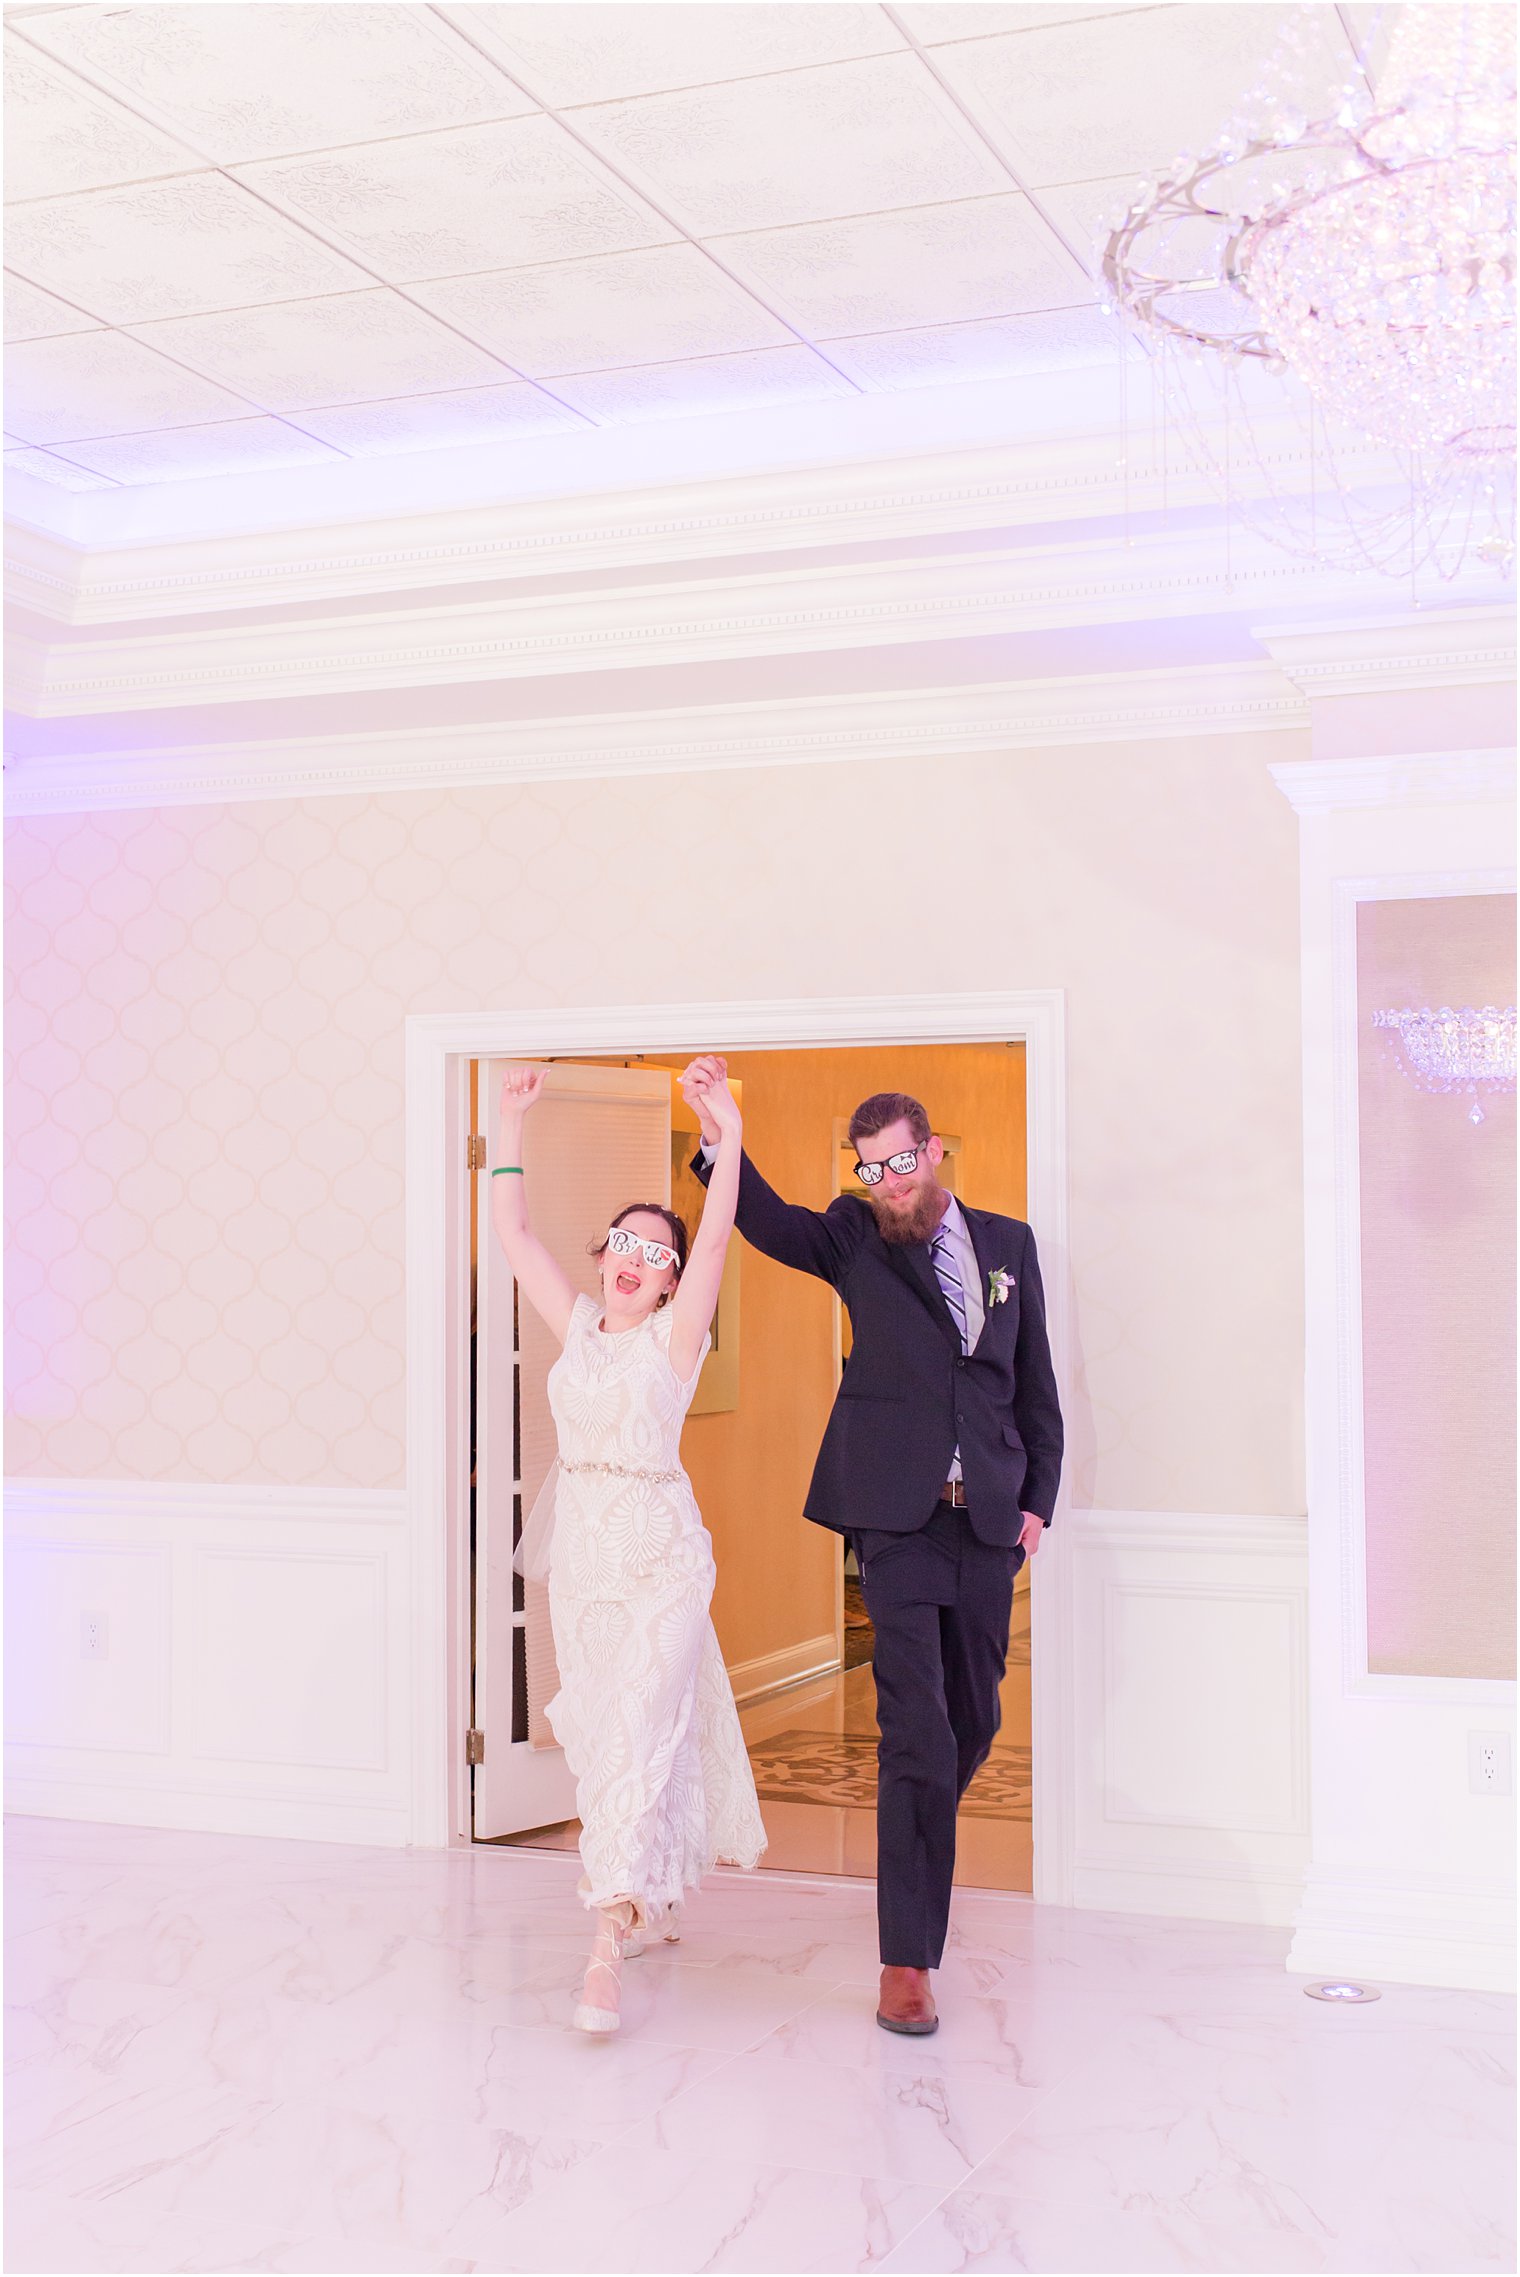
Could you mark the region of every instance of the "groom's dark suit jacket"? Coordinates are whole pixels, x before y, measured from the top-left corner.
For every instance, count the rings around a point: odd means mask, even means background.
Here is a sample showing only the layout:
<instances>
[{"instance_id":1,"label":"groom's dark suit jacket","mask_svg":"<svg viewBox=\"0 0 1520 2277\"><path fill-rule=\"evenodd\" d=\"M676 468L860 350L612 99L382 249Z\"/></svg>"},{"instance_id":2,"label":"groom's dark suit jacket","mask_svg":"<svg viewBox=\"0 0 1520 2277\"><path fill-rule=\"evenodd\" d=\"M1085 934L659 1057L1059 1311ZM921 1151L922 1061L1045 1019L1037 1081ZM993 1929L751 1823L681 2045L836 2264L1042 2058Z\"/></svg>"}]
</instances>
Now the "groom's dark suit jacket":
<instances>
[{"instance_id":1,"label":"groom's dark suit jacket","mask_svg":"<svg viewBox=\"0 0 1520 2277\"><path fill-rule=\"evenodd\" d=\"M1026 1509L1051 1520L1059 1481L1064 1436L1046 1329L1044 1300L1032 1232L1024 1222L961 1205L978 1261L987 1318L975 1347L966 1357L925 1244L902 1248L884 1242L868 1203L840 1195L822 1213L782 1201L745 1155L742 1164L736 1224L746 1240L774 1260L824 1279L838 1292L850 1314L853 1344L804 1504L807 1517L838 1532L918 1530L933 1514L958 1443L971 1528L984 1542L1013 1547ZM1001 1266L1009 1276L1006 1301L992 1302L988 1276Z\"/></svg>"}]
</instances>

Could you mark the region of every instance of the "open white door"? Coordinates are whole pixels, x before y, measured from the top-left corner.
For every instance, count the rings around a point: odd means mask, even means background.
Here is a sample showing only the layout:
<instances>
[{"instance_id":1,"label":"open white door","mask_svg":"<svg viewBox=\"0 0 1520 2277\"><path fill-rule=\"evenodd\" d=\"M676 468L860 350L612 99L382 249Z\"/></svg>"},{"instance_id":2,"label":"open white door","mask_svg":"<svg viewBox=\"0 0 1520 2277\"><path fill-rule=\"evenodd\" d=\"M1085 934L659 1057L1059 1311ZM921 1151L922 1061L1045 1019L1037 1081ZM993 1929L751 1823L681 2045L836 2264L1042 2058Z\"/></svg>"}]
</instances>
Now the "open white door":
<instances>
[{"instance_id":1,"label":"open white door","mask_svg":"<svg viewBox=\"0 0 1520 2277\"><path fill-rule=\"evenodd\" d=\"M529 1664L542 1668L548 1647L547 1593L513 1574L515 1539L555 1456L555 1435L545 1381L560 1347L529 1304L521 1300L491 1225L491 1178L484 1171L477 1180L479 1212L476 1313L474 1722L482 1754L473 1771L473 1833L483 1841L575 1817L574 1787L563 1757L529 1703ZM669 1202L671 1178L671 1076L667 1070L553 1063L544 1094L525 1122L524 1162L530 1223L578 1289L597 1294L597 1271L589 1252L620 1209L635 1201ZM496 1102L504 1061L480 1062L481 1116L489 1166L501 1162Z\"/></svg>"}]
</instances>

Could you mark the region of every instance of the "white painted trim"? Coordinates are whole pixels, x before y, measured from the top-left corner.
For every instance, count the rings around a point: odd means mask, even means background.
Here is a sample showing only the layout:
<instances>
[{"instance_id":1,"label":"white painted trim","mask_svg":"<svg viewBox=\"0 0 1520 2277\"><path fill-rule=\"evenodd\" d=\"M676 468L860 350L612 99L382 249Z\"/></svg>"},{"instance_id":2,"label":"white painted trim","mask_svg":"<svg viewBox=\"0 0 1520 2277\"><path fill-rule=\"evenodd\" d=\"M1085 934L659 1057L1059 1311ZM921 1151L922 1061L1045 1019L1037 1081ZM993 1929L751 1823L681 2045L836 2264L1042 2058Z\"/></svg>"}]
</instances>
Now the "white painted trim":
<instances>
[{"instance_id":1,"label":"white painted trim","mask_svg":"<svg viewBox=\"0 0 1520 2277\"><path fill-rule=\"evenodd\" d=\"M1364 902L1514 892L1515 872L1499 871L1394 871L1366 877L1341 876L1332 881L1330 901L1330 979L1334 1069L1334 1186L1336 1198L1336 1319L1339 1468L1336 1502L1339 1547L1342 1686L1347 1697L1365 1696L1371 1687L1384 1700L1412 1699L1409 1679L1368 1671L1360 1182L1360 1042L1356 948L1357 911ZM1486 1684L1474 1696L1471 1679L1422 1679L1419 1697L1453 1703L1460 1698L1488 1699L1494 1695ZM1512 1703L1515 1686L1506 1684L1502 1691Z\"/></svg>"},{"instance_id":2,"label":"white painted trim","mask_svg":"<svg viewBox=\"0 0 1520 2277\"><path fill-rule=\"evenodd\" d=\"M1260 627L1254 634L1282 670L1307 696L1340 697L1403 690L1501 682L1515 677L1515 617L1512 603L1478 603L1301 627Z\"/></svg>"},{"instance_id":3,"label":"white painted trim","mask_svg":"<svg viewBox=\"0 0 1520 2277\"><path fill-rule=\"evenodd\" d=\"M719 1048L743 1050L888 1042L1023 1041L1026 1049L1029 1214L1040 1244L1052 1349L1058 1382L1069 1391L1073 1377L1064 992L1048 990L921 997L788 999L743 1003L539 1007L513 1012L416 1015L406 1022L407 1433L412 1554L412 1841L430 1847L449 1841L451 1773L458 1743L448 1686L447 1582L451 1517L448 1504L447 1306L448 1075L458 1058ZM1035 1567L1032 1646L1035 1894L1048 1903L1070 1903L1073 1780L1069 1573L1059 1522Z\"/></svg>"},{"instance_id":4,"label":"white painted trim","mask_svg":"<svg viewBox=\"0 0 1520 2277\"><path fill-rule=\"evenodd\" d=\"M841 1665L838 1641L832 1630L792 1646L730 1665L728 1673L736 1702L744 1705L812 1678L836 1673Z\"/></svg>"},{"instance_id":5,"label":"white painted trim","mask_svg":"<svg viewBox=\"0 0 1520 2277\"><path fill-rule=\"evenodd\" d=\"M1269 762L1269 771L1295 812L1303 816L1366 808L1480 803L1514 797L1517 766L1513 749L1495 748L1392 757Z\"/></svg>"},{"instance_id":6,"label":"white painted trim","mask_svg":"<svg viewBox=\"0 0 1520 2277\"><path fill-rule=\"evenodd\" d=\"M497 787L545 780L719 771L751 767L958 756L1062 745L1300 729L1308 725L1307 706L1269 663L1046 679L705 707L253 742L71 754L10 763L4 800L8 814L107 810L390 790Z\"/></svg>"},{"instance_id":7,"label":"white painted trim","mask_svg":"<svg viewBox=\"0 0 1520 2277\"><path fill-rule=\"evenodd\" d=\"M913 437L910 449L855 455L835 449L819 461L694 474L693 423L683 422L682 473L661 480L609 481L591 463L613 434L575 437L576 481L543 495L491 493L482 450L447 455L466 502L374 513L374 467L340 470L370 489L361 510L291 518L266 528L225 511L211 536L187 526L151 530L155 507L195 508L186 484L134 491L106 507L35 490L45 507L103 525L94 540L67 537L12 516L6 530L6 592L11 601L63 625L118 623L481 585L554 571L601 573L863 543L890 544L961 533L1113 519L1215 503L1211 487L1175 452L1166 466L1150 462L1148 424L1135 420L1127 471L1117 468L1111 401L1085 430L1012 442L966 439L926 450L928 397L919 391L896 407ZM881 399L848 407L854 429L883 415ZM269 485L252 478L238 494L262 508ZM637 438L647 465L654 437L646 427ZM1006 388L999 383L1000 425L1006 432ZM953 390L956 408L968 407L973 391ZM721 422L703 420L701 436L714 436ZM519 474L526 462L519 445L510 454ZM300 477L311 502L315 469ZM533 454L542 465L552 454L541 441Z\"/></svg>"},{"instance_id":8,"label":"white painted trim","mask_svg":"<svg viewBox=\"0 0 1520 2277\"><path fill-rule=\"evenodd\" d=\"M135 1479L10 1476L3 1481L6 1522L86 1522L92 1524L186 1519L280 1521L305 1526L329 1523L401 1526L407 1521L405 1488L304 1487L149 1481Z\"/></svg>"},{"instance_id":9,"label":"white painted trim","mask_svg":"<svg viewBox=\"0 0 1520 2277\"><path fill-rule=\"evenodd\" d=\"M91 634L56 642L17 632L9 643L9 702L24 716L50 718L255 700L519 681L634 665L667 667L1173 617L1238 611L1288 585L1306 602L1333 600L1344 587L1264 544L1234 546L1230 564L1187 532L1145 532L1128 547L1111 535L1051 545L862 561L793 564L741 575L684 577L645 582L451 599L447 604L262 619L257 622Z\"/></svg>"}]
</instances>

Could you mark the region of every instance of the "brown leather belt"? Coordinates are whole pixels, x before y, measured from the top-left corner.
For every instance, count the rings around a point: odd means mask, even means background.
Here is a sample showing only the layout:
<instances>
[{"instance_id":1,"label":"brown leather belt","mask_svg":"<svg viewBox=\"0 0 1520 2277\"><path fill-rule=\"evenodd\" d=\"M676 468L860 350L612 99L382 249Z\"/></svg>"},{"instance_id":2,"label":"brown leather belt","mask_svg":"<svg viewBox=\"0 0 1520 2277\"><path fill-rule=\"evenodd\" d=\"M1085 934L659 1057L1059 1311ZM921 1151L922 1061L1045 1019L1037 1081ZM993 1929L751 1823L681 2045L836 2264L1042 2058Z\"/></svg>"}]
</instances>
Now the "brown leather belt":
<instances>
[{"instance_id":1,"label":"brown leather belt","mask_svg":"<svg viewBox=\"0 0 1520 2277\"><path fill-rule=\"evenodd\" d=\"M939 1498L942 1503L961 1510L967 1506L967 1497L963 1480L947 1481L942 1490Z\"/></svg>"}]
</instances>

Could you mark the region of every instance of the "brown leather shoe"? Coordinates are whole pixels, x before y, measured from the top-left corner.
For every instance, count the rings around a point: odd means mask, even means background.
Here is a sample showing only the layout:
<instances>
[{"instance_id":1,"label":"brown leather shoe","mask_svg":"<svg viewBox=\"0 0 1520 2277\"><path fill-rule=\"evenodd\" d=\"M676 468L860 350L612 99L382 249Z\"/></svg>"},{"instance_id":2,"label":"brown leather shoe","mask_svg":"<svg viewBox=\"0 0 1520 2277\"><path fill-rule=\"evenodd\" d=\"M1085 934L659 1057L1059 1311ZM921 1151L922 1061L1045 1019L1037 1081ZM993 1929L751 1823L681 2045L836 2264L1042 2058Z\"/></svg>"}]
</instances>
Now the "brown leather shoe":
<instances>
[{"instance_id":1,"label":"brown leather shoe","mask_svg":"<svg viewBox=\"0 0 1520 2277\"><path fill-rule=\"evenodd\" d=\"M876 2022L884 2029L909 2036L927 2036L937 2031L938 2019L926 1969L883 1966Z\"/></svg>"}]
</instances>

